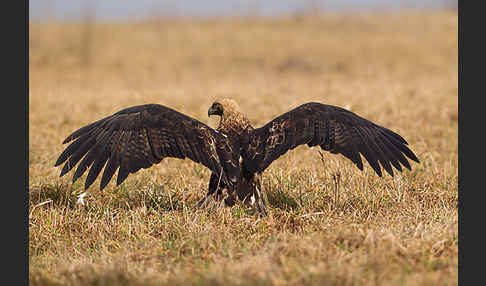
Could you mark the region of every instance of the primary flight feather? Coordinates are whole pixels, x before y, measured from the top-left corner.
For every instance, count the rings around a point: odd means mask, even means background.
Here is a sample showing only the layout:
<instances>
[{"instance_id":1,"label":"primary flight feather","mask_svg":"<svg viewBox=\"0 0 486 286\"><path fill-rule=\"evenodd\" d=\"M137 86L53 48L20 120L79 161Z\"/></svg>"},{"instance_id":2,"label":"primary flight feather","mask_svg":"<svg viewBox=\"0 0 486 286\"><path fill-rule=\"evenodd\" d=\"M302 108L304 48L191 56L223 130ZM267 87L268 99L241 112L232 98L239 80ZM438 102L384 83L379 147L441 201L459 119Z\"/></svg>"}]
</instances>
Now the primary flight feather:
<instances>
[{"instance_id":1,"label":"primary flight feather","mask_svg":"<svg viewBox=\"0 0 486 286\"><path fill-rule=\"evenodd\" d=\"M319 146L324 150L336 154L341 154L352 161L362 171L363 163L360 154L367 160L375 172L382 177L381 167L393 177L393 167L402 172L402 165L410 170L411 166L407 158L419 162L418 157L407 147L408 143L398 134L340 107L313 102L301 105L281 115L259 128L254 128L233 99L222 99L213 103L208 111L208 116L216 115L221 117L218 128L214 129L197 120L165 106L156 104L149 104L130 107L76 130L62 142L71 144L61 153L54 166L65 163L59 176L64 175L78 165L73 177L73 183L89 169L85 184L85 190L94 182L104 168L100 183L100 189L104 188L118 169L116 184L121 184L130 173L134 173L143 168L148 168L168 157L184 159L188 158L203 165L211 170L208 193L197 205L204 206L209 197L215 195L217 199L224 199L226 205L233 205L236 198L248 203L252 203L261 214L266 214L265 206L262 198L261 174L270 164L282 155L300 145Z\"/></svg>"}]
</instances>

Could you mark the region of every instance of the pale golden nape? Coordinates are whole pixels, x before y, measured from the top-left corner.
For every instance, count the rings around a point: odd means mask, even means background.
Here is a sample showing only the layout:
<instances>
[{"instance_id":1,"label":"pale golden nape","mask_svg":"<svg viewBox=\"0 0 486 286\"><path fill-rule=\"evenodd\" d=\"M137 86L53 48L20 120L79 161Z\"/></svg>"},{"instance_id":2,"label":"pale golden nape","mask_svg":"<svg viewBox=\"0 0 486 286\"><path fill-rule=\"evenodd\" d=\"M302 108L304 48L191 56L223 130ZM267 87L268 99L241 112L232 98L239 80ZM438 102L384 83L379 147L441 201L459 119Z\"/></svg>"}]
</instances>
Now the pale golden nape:
<instances>
[{"instance_id":1,"label":"pale golden nape","mask_svg":"<svg viewBox=\"0 0 486 286\"><path fill-rule=\"evenodd\" d=\"M227 132L233 131L239 134L248 127L252 128L250 122L243 112L242 114L239 106L233 99L227 98L223 98L214 102L219 103L223 106L223 112L220 123L217 129L222 131Z\"/></svg>"},{"instance_id":2,"label":"pale golden nape","mask_svg":"<svg viewBox=\"0 0 486 286\"><path fill-rule=\"evenodd\" d=\"M227 111L231 113L236 112L241 112L240 109L240 108L236 101L230 98L223 98L215 101L216 103L220 103L224 108L225 113Z\"/></svg>"}]
</instances>

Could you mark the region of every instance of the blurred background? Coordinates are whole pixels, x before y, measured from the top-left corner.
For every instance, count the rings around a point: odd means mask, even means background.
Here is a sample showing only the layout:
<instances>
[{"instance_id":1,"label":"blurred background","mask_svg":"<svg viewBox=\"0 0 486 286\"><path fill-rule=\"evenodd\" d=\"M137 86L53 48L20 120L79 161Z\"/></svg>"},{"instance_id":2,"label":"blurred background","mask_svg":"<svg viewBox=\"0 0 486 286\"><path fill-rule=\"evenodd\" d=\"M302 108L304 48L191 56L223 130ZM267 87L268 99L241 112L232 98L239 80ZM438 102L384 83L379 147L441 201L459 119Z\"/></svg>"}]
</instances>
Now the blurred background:
<instances>
[{"instance_id":1,"label":"blurred background","mask_svg":"<svg viewBox=\"0 0 486 286\"><path fill-rule=\"evenodd\" d=\"M83 18L88 12L101 21L142 19L156 15L162 15L174 17L201 17L224 16L276 16L284 14L327 12L357 12L383 10L418 9L445 9L457 8L457 1L451 0L429 0L425 1L415 0L350 0L338 1L316 0L303 0L299 1L289 0L272 0L268 1L254 0L237 0L227 1L223 0L205 1L174 1L142 0L138 1L122 0L105 0L101 1L89 0L72 1L52 0L30 0L30 20L78 20Z\"/></svg>"}]
</instances>

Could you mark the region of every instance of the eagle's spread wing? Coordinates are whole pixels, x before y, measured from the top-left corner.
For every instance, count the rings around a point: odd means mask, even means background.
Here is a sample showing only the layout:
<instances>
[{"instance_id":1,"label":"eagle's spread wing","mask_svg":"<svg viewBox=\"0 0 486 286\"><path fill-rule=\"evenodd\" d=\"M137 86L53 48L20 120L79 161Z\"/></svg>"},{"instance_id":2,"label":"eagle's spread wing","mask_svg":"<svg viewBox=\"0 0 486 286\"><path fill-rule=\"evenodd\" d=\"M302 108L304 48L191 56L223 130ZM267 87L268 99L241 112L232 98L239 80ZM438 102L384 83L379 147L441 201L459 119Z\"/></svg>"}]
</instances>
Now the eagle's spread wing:
<instances>
[{"instance_id":1,"label":"eagle's spread wing","mask_svg":"<svg viewBox=\"0 0 486 286\"><path fill-rule=\"evenodd\" d=\"M168 157L183 158L187 157L194 161L202 164L221 177L226 184L228 180L235 181L238 174L234 157L239 152L233 152L233 148L240 148L230 141L231 139L197 120L164 106L155 104L148 104L128 108L81 128L70 135L64 140L63 144L74 140L62 153L55 164L57 166L66 162L60 174L62 176L69 171L81 160L73 177L73 182L77 180L86 170L90 168L85 184L85 189L91 185L105 165L99 188L104 189L118 168L117 185L123 182L130 173L134 173L143 168L147 168L158 163L164 158Z\"/></svg>"},{"instance_id":2,"label":"eagle's spread wing","mask_svg":"<svg viewBox=\"0 0 486 286\"><path fill-rule=\"evenodd\" d=\"M410 170L410 165L406 157L419 162L414 153L407 147L408 143L398 134L386 128L377 125L351 112L340 107L311 102L300 106L276 118L260 128L248 131L244 139L243 156L246 168L251 172L262 172L275 160L288 151L302 144L313 146L319 145L323 149L335 154L341 154L353 161L359 169L363 171L363 164L359 153L364 156L378 175L382 175L380 164L393 177L392 165L401 172L400 163Z\"/></svg>"}]
</instances>

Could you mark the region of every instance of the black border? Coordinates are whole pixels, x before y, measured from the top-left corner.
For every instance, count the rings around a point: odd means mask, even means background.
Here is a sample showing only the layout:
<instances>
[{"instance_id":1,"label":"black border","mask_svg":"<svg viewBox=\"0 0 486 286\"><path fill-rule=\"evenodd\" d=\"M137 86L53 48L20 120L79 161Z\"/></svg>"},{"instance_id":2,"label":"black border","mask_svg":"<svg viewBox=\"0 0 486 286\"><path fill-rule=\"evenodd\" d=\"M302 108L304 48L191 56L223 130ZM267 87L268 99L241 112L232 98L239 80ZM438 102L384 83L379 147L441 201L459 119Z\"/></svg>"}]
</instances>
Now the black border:
<instances>
[{"instance_id":1,"label":"black border","mask_svg":"<svg viewBox=\"0 0 486 286\"><path fill-rule=\"evenodd\" d=\"M485 130L484 107L481 100L484 95L484 54L486 47L483 40L484 36L484 10L478 4L477 8L473 5L481 1L468 1L468 10L464 6L464 1L458 1L458 110L458 193L459 201L458 206L459 250L458 261L459 266L458 279L458 285L475 285L480 281L484 281L484 237L482 233L485 206L482 198L486 191L485 183L481 179L485 177L485 170L481 163L486 162L483 149L486 141L482 138ZM467 27L471 40L469 45L464 45L464 35L466 19L470 23ZM466 84L464 72L466 63L469 67L468 75Z\"/></svg>"},{"instance_id":2,"label":"black border","mask_svg":"<svg viewBox=\"0 0 486 286\"><path fill-rule=\"evenodd\" d=\"M28 263L29 259L28 244L29 223L28 218L28 193L29 131L28 127L29 113L29 1L5 1L4 12L3 38L2 45L4 58L3 95L3 130L2 143L4 158L3 180L10 182L8 189L3 190L2 209L2 217L7 223L2 232L3 259L8 263L4 263L2 281L10 282L15 281L11 285L29 285ZM458 170L459 180L458 184L459 270L458 285L475 285L466 281L472 280L472 283L483 275L482 251L478 251L484 242L480 231L482 227L481 220L484 215L481 211L483 202L479 196L485 192L485 186L480 182L474 183L472 179L482 178L484 170L475 166L475 161L484 161L476 156L484 145L481 137L484 129L481 125L485 120L480 117L483 113L481 103L474 105L472 100L480 99L484 91L482 58L477 56L486 50L480 40L484 37L482 15L469 15L468 19L477 20L467 28L474 32L476 41L468 46L469 59L474 58L469 63L476 63L476 70L469 73L468 86L464 83L464 66L466 55L464 48L464 20L467 13L471 14L475 11L482 14L484 10L471 8L466 12L462 1L458 1L458 106L459 110L458 127ZM10 109L12 101L18 108ZM468 5L474 4L479 2L469 1ZM478 257L478 263L475 263L474 255ZM472 203L477 203L477 209Z\"/></svg>"},{"instance_id":3,"label":"black border","mask_svg":"<svg viewBox=\"0 0 486 286\"><path fill-rule=\"evenodd\" d=\"M463 26L464 10L462 2L458 0L458 236L458 285L465 284L464 269L464 253L463 226L462 222L464 219L463 213L464 207L464 200L462 191L464 188L463 172L464 168L463 161L463 152L464 147L463 142L463 128L462 128L464 120L463 101L464 88L463 81Z\"/></svg>"},{"instance_id":4,"label":"black border","mask_svg":"<svg viewBox=\"0 0 486 286\"><path fill-rule=\"evenodd\" d=\"M17 285L29 285L29 266L28 238L29 230L28 211L29 207L28 194L29 131L28 127L29 109L29 91L28 87L29 81L28 51L29 45L29 1L5 1L3 7L2 43L3 55L2 67L3 71L2 80L2 113L2 132L0 136L2 144L2 182L7 183L3 185L0 212L2 220L7 223L2 227L2 255L4 262L2 269L2 284Z\"/></svg>"}]
</instances>

